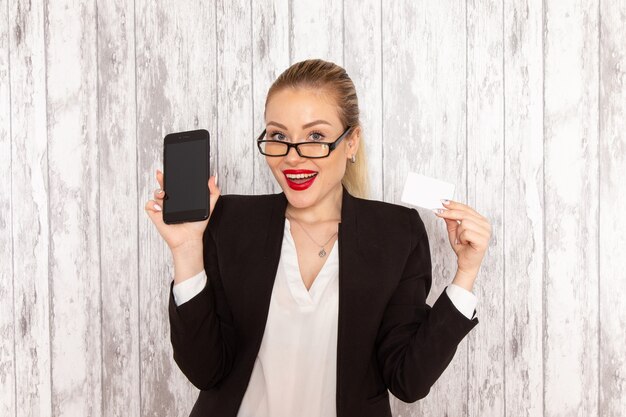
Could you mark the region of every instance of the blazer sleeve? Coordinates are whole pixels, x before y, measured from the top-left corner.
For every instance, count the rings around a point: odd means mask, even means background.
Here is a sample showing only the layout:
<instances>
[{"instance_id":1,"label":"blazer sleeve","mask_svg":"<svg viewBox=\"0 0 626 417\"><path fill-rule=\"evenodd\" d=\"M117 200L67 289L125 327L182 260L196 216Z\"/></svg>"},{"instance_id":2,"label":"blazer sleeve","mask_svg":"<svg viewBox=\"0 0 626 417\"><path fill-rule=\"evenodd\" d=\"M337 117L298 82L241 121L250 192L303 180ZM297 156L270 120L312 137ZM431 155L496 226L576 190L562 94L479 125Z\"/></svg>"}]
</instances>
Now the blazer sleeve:
<instances>
[{"instance_id":1,"label":"blazer sleeve","mask_svg":"<svg viewBox=\"0 0 626 417\"><path fill-rule=\"evenodd\" d=\"M450 363L460 342L478 322L477 318L469 319L456 308L444 290L432 307L425 303L432 283L430 252L428 238L423 222L415 209L410 209L410 219L412 240L410 253L406 262L401 279L386 308L379 331L376 344L377 358L385 383L392 394L404 402L414 402L426 396L432 386Z\"/></svg>"},{"instance_id":2,"label":"blazer sleeve","mask_svg":"<svg viewBox=\"0 0 626 417\"><path fill-rule=\"evenodd\" d=\"M175 303L172 290L173 281L170 286L169 305L170 336L174 360L191 383L201 390L207 390L217 385L231 371L235 354L235 334L231 315L222 284L218 262L216 239L219 221L222 211L222 196L217 201L203 237L204 266L207 276L207 284L201 292L188 301L179 306Z\"/></svg>"}]
</instances>

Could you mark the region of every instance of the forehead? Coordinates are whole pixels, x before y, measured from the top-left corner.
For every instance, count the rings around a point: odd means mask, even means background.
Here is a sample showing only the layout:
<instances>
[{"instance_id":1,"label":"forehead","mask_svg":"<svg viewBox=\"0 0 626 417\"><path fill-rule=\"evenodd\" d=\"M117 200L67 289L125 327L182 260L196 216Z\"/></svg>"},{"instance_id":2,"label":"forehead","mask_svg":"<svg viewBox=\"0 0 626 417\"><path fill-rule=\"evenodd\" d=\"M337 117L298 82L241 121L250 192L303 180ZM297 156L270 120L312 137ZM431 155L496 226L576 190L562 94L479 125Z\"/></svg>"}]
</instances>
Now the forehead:
<instances>
[{"instance_id":1,"label":"forehead","mask_svg":"<svg viewBox=\"0 0 626 417\"><path fill-rule=\"evenodd\" d=\"M279 91L273 95L267 104L265 111L265 119L266 123L272 121L280 123L286 126L290 129L301 129L302 125L315 120L322 119L327 121L334 126L340 126L341 124L338 114L338 109L334 98L328 94L322 93L309 89L302 88L296 89L288 88Z\"/></svg>"}]
</instances>

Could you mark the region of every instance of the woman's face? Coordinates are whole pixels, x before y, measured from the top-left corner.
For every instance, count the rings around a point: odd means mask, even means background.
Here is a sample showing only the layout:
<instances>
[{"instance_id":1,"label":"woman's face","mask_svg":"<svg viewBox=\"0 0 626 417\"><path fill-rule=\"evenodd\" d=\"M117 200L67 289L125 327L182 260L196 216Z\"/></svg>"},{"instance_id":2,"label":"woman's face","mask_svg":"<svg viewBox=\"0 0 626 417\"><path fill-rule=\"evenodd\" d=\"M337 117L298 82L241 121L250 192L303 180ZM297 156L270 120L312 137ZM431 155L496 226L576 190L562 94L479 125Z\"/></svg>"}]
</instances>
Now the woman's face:
<instances>
[{"instance_id":1,"label":"woman's face","mask_svg":"<svg viewBox=\"0 0 626 417\"><path fill-rule=\"evenodd\" d=\"M322 201L332 193L341 189L341 181L345 172L347 160L357 151L359 127L348 133L327 158L311 159L299 156L295 148L291 148L287 156L275 157L266 156L266 160L274 176L283 190L290 204L298 209L313 206ZM265 112L267 134L265 138L290 142L318 141L333 142L346 130L339 119L335 102L331 97L319 94L309 89L292 89L288 88L275 93L267 104ZM292 177L297 174L313 178L301 179Z\"/></svg>"}]
</instances>

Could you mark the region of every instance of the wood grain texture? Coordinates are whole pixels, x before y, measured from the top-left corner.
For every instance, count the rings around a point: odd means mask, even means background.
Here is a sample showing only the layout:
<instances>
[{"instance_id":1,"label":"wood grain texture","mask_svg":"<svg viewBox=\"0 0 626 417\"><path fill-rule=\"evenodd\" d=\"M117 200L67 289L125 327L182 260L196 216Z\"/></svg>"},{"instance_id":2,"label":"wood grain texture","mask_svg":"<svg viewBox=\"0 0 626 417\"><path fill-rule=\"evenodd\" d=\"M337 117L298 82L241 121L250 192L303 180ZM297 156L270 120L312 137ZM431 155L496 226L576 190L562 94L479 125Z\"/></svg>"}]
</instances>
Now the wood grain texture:
<instances>
[{"instance_id":1,"label":"wood grain texture","mask_svg":"<svg viewBox=\"0 0 626 417\"><path fill-rule=\"evenodd\" d=\"M291 64L310 58L319 58L343 65L344 59L343 36L344 23L343 16L343 2L339 0L329 0L316 2L304 0L291 0L290 45L290 60Z\"/></svg>"},{"instance_id":2,"label":"wood grain texture","mask_svg":"<svg viewBox=\"0 0 626 417\"><path fill-rule=\"evenodd\" d=\"M382 101L382 90L383 86L381 38L382 34L381 9L380 1L376 0L359 1L355 0L344 0L344 67L355 85L359 102L360 114L360 120L362 127L361 144L366 150L365 154L369 173L370 193L369 198L383 200L383 155L384 151L383 136Z\"/></svg>"},{"instance_id":3,"label":"wood grain texture","mask_svg":"<svg viewBox=\"0 0 626 417\"><path fill-rule=\"evenodd\" d=\"M544 155L545 195L544 220L545 227L544 318L544 380L545 416L585 416L598 414L598 145L598 1L565 2L549 0L545 3L544 30L544 118Z\"/></svg>"},{"instance_id":4,"label":"wood grain texture","mask_svg":"<svg viewBox=\"0 0 626 417\"><path fill-rule=\"evenodd\" d=\"M9 45L11 105L11 200L14 214L12 228L13 252L13 298L15 337L15 353L16 417L43 417L52 415L50 345L50 308L49 297L50 243L47 124L46 97L46 73L44 31L44 4L40 1L27 2L9 1L10 38Z\"/></svg>"},{"instance_id":5,"label":"wood grain texture","mask_svg":"<svg viewBox=\"0 0 626 417\"><path fill-rule=\"evenodd\" d=\"M543 416L543 331L543 260L544 246L543 231L543 45L543 11L540 3L521 0L506 0L504 4L503 64L504 68L504 202L502 232L497 234L501 239L504 256L502 260L503 270L499 277L504 283L503 309L504 317L504 380L505 416Z\"/></svg>"},{"instance_id":6,"label":"wood grain texture","mask_svg":"<svg viewBox=\"0 0 626 417\"><path fill-rule=\"evenodd\" d=\"M97 78L99 163L98 174L100 189L99 210L100 214L99 231L100 235L102 356L102 415L107 416L141 416L140 393L139 324L138 229L139 216L144 216L143 204L149 197L144 196L144 202L137 198L137 147L135 65L135 31L133 2L117 0L98 3L97 17L98 71Z\"/></svg>"},{"instance_id":7,"label":"wood grain texture","mask_svg":"<svg viewBox=\"0 0 626 417\"><path fill-rule=\"evenodd\" d=\"M50 331L52 382L52 415L100 416L102 404L101 373L100 268L98 224L99 216L98 201L97 90L96 19L94 2L66 1L51 1L46 4L46 73L48 121L48 165L49 192L50 252Z\"/></svg>"},{"instance_id":8,"label":"wood grain texture","mask_svg":"<svg viewBox=\"0 0 626 417\"><path fill-rule=\"evenodd\" d=\"M407 172L418 172L455 183L456 187L454 198L459 201L466 201L466 128L466 71L465 50L466 38L465 25L465 7L462 3L454 6L438 2L389 2L382 10L382 25L385 29L382 34L383 111L384 173L384 201L399 203ZM467 404L467 338L459 346L451 363L425 399L413 404L406 404L392 397L392 408L396 416L422 416L465 415ZM431 306L453 278L456 271L456 258L450 247L444 222L428 210L419 207L418 211L425 224L431 249L433 284L427 301Z\"/></svg>"},{"instance_id":9,"label":"wood grain texture","mask_svg":"<svg viewBox=\"0 0 626 417\"><path fill-rule=\"evenodd\" d=\"M258 152L254 147L253 113L252 74L251 10L249 1L239 0L235 1L221 0L217 2L216 20L217 42L216 60L217 80L217 103L219 116L217 130L220 180L219 184L222 192L230 194L249 194L253 192L254 184L254 161Z\"/></svg>"},{"instance_id":10,"label":"wood grain texture","mask_svg":"<svg viewBox=\"0 0 626 417\"><path fill-rule=\"evenodd\" d=\"M504 154L504 81L502 29L503 25L503 2L468 1L467 6L467 99L467 198L465 203L480 213L487 214L492 226L492 237L473 290L480 301L477 313L481 322L468 337L468 416L504 416L504 347L505 335L502 330L504 326L504 288L503 271L504 248L502 244L505 220L503 208L504 185L502 179L506 176L502 162Z\"/></svg>"},{"instance_id":11,"label":"wood grain texture","mask_svg":"<svg viewBox=\"0 0 626 417\"><path fill-rule=\"evenodd\" d=\"M599 104L599 205L599 298L600 302L599 333L599 408L603 416L612 417L623 416L626 412L626 302L623 296L626 292L626 279L623 250L626 246L626 219L623 213L626 206L626 135L626 48L626 3L612 1L600 1L600 21Z\"/></svg>"},{"instance_id":12,"label":"wood grain texture","mask_svg":"<svg viewBox=\"0 0 626 417\"><path fill-rule=\"evenodd\" d=\"M252 87L253 101L251 130L252 134L249 146L252 147L252 153L254 189L254 194L276 193L282 191L279 185L267 165L265 158L258 150L254 141L264 128L266 123L265 116L265 104L269 88L279 75L289 67L289 0L274 1L269 0L251 2L252 10L251 30L252 34Z\"/></svg>"},{"instance_id":13,"label":"wood grain texture","mask_svg":"<svg viewBox=\"0 0 626 417\"><path fill-rule=\"evenodd\" d=\"M178 4L137 1L135 5L137 120L137 146L138 210L142 211L139 220L138 236L139 258L139 303L141 414L147 416L188 415L199 391L188 382L173 360L170 341L167 308L169 285L173 278L171 253L143 209L145 202L153 197L153 192L158 186L155 177L155 170L162 167L163 138L167 133L216 125L214 106L216 94L215 51L215 6L209 2L197 1ZM228 179L220 175L220 185Z\"/></svg>"},{"instance_id":14,"label":"wood grain texture","mask_svg":"<svg viewBox=\"0 0 626 417\"><path fill-rule=\"evenodd\" d=\"M0 415L13 417L16 412L15 368L14 359L15 358L13 300L13 252L12 233L13 217L11 199L12 195L11 190L11 147L10 74L9 49L9 30L8 1L4 0L0 2L0 150L0 178L4 179L0 184Z\"/></svg>"}]
</instances>

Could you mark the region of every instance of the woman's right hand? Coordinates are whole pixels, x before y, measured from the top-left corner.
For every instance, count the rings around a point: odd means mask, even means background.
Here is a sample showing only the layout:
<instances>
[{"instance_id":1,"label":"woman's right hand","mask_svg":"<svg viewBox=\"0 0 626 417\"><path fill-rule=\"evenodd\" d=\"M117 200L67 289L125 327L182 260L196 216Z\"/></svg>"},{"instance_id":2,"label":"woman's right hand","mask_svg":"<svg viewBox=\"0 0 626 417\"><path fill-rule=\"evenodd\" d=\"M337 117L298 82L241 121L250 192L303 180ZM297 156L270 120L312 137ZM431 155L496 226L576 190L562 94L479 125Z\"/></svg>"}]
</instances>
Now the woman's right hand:
<instances>
[{"instance_id":1,"label":"woman's right hand","mask_svg":"<svg viewBox=\"0 0 626 417\"><path fill-rule=\"evenodd\" d=\"M203 235L211 216L203 221L199 221L171 224L164 223L162 210L165 194L163 190L163 173L159 170L157 170L156 178L160 188L154 191L154 199L148 201L145 206L145 210L150 218L157 228L158 231L173 253L192 245L202 244ZM208 186L210 193L210 216L212 213L221 192L217 186L217 175L209 177Z\"/></svg>"}]
</instances>

